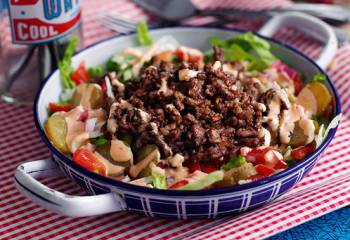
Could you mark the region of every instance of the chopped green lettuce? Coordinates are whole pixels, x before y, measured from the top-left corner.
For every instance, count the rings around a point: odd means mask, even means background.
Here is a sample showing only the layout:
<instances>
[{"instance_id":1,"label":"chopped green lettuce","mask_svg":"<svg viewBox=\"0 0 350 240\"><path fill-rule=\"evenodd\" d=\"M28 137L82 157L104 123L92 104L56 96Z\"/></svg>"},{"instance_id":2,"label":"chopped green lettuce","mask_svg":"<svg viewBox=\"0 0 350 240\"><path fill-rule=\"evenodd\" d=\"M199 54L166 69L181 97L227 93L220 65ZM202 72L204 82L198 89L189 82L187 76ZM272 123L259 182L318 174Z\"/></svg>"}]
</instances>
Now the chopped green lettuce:
<instances>
[{"instance_id":1,"label":"chopped green lettuce","mask_svg":"<svg viewBox=\"0 0 350 240\"><path fill-rule=\"evenodd\" d=\"M326 80L326 76L323 74L315 74L312 79L312 82L324 82Z\"/></svg>"},{"instance_id":2,"label":"chopped green lettuce","mask_svg":"<svg viewBox=\"0 0 350 240\"><path fill-rule=\"evenodd\" d=\"M326 129L324 124L321 124L319 131L316 137L315 136L316 148L321 145L324 140L327 136L330 130L337 127L339 123L342 116L342 114L340 114L338 115L332 119L332 120L329 124L327 128Z\"/></svg>"},{"instance_id":3,"label":"chopped green lettuce","mask_svg":"<svg viewBox=\"0 0 350 240\"><path fill-rule=\"evenodd\" d=\"M228 162L221 166L221 170L225 170L226 171L236 167L239 167L245 164L246 162L246 160L244 156L240 154L238 157L232 159Z\"/></svg>"},{"instance_id":4,"label":"chopped green lettuce","mask_svg":"<svg viewBox=\"0 0 350 240\"><path fill-rule=\"evenodd\" d=\"M247 61L249 64L248 69L252 71L261 71L265 69L270 66L272 62L276 61L277 59L271 52L271 47L269 43L265 40L257 36L250 32L240 34L230 39L226 40L222 40L215 37L208 38L211 45L216 46L223 48L226 59L230 61ZM208 54L207 60L209 56Z\"/></svg>"},{"instance_id":5,"label":"chopped green lettuce","mask_svg":"<svg viewBox=\"0 0 350 240\"><path fill-rule=\"evenodd\" d=\"M100 136L100 137L92 139L91 140L92 143L97 147L99 147L104 145L108 142L107 141L103 136Z\"/></svg>"},{"instance_id":6,"label":"chopped green lettuce","mask_svg":"<svg viewBox=\"0 0 350 240\"><path fill-rule=\"evenodd\" d=\"M282 153L283 153L283 157L286 162L291 161L293 161L294 160L291 155L292 149L292 147L291 146L287 146Z\"/></svg>"},{"instance_id":7,"label":"chopped green lettuce","mask_svg":"<svg viewBox=\"0 0 350 240\"><path fill-rule=\"evenodd\" d=\"M216 182L220 181L224 178L224 174L223 171L216 171L207 175L202 178L183 186L177 189L180 190L200 190L205 188L211 185Z\"/></svg>"},{"instance_id":8,"label":"chopped green lettuce","mask_svg":"<svg viewBox=\"0 0 350 240\"><path fill-rule=\"evenodd\" d=\"M142 46L148 46L152 44L153 43L152 39L148 30L148 26L146 22L145 21L141 21L137 26L136 31L137 29L137 35L138 43Z\"/></svg>"},{"instance_id":9,"label":"chopped green lettuce","mask_svg":"<svg viewBox=\"0 0 350 240\"><path fill-rule=\"evenodd\" d=\"M71 59L76 49L76 47L78 43L78 38L76 37L72 37L65 51L64 56L62 60L58 62L58 66L63 85L63 87L67 89L71 89L75 87L75 83L72 80L70 76L73 71L73 69L71 65L72 61Z\"/></svg>"},{"instance_id":10,"label":"chopped green lettuce","mask_svg":"<svg viewBox=\"0 0 350 240\"><path fill-rule=\"evenodd\" d=\"M91 78L102 77L104 74L104 68L101 66L97 66L95 67L91 67L88 69L89 75Z\"/></svg>"},{"instance_id":11,"label":"chopped green lettuce","mask_svg":"<svg viewBox=\"0 0 350 240\"><path fill-rule=\"evenodd\" d=\"M165 170L159 167L158 167L152 162L151 164L150 162L151 173L152 183L155 188L162 189L167 189L166 179Z\"/></svg>"},{"instance_id":12,"label":"chopped green lettuce","mask_svg":"<svg viewBox=\"0 0 350 240\"><path fill-rule=\"evenodd\" d=\"M120 79L119 80L123 83L124 83L129 80L133 77L132 67L133 67L132 61L134 60L134 57L130 56L125 56L118 54L117 54L111 58L107 63L106 66L106 70L109 72L115 72L119 74L120 75Z\"/></svg>"}]
</instances>

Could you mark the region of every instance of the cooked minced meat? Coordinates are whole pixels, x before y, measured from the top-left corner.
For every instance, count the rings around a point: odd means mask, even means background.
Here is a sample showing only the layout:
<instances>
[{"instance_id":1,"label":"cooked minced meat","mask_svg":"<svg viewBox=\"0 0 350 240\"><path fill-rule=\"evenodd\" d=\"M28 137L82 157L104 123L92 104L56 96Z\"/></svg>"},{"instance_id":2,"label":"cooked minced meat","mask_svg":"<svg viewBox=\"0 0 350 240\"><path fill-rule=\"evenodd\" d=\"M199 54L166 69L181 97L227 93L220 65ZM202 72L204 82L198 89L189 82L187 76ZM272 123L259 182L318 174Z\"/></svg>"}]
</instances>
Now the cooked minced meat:
<instances>
[{"instance_id":1,"label":"cooked minced meat","mask_svg":"<svg viewBox=\"0 0 350 240\"><path fill-rule=\"evenodd\" d=\"M245 75L241 64L230 63L232 72L236 72L244 74L233 74L223 71L222 62L217 61L206 66L203 70L199 70L197 66L182 63L176 66L167 62L163 62L152 65L144 69L139 79L128 81L125 87L124 97L118 96L118 92L114 91L118 99L114 103L117 107L111 109L110 118L115 120L116 125L115 130L111 134L120 139L130 133L134 136L136 149L147 144L156 144L160 148L163 159L180 152L184 157L185 161L222 161L227 160L232 152L236 150L238 146L245 146L254 147L260 145L263 140L260 133L262 128L262 112L264 108L256 101L262 91L249 75ZM215 49L217 59L222 59L222 54L219 49ZM125 104L126 100L128 104L127 107L118 107L117 104Z\"/></svg>"}]
</instances>

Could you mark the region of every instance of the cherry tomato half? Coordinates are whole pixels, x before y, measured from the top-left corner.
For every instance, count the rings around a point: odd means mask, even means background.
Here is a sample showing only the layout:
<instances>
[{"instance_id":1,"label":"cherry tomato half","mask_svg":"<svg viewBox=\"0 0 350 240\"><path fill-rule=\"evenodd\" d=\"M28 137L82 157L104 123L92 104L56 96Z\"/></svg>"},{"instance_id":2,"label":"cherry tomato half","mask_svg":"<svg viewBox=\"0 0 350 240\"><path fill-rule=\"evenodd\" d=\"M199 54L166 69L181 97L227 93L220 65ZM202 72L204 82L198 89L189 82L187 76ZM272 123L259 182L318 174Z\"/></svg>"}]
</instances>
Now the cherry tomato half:
<instances>
[{"instance_id":1,"label":"cherry tomato half","mask_svg":"<svg viewBox=\"0 0 350 240\"><path fill-rule=\"evenodd\" d=\"M184 179L182 180L181 180L178 182L169 187L169 189L176 189L188 184L189 183L188 180Z\"/></svg>"},{"instance_id":2,"label":"cherry tomato half","mask_svg":"<svg viewBox=\"0 0 350 240\"><path fill-rule=\"evenodd\" d=\"M89 170L97 173L101 175L106 176L106 168L104 164L100 162L100 160L89 150L85 148L81 147L74 152L73 157L73 161L80 165L81 166Z\"/></svg>"},{"instance_id":3,"label":"cherry tomato half","mask_svg":"<svg viewBox=\"0 0 350 240\"><path fill-rule=\"evenodd\" d=\"M77 69L71 74L71 79L78 85L85 82L89 80L90 78L89 74L84 62L81 62Z\"/></svg>"},{"instance_id":4,"label":"cherry tomato half","mask_svg":"<svg viewBox=\"0 0 350 240\"><path fill-rule=\"evenodd\" d=\"M55 103L49 103L49 109L51 113L62 111L67 112L71 110L72 108L73 110L73 105L70 103L65 104Z\"/></svg>"},{"instance_id":5,"label":"cherry tomato half","mask_svg":"<svg viewBox=\"0 0 350 240\"><path fill-rule=\"evenodd\" d=\"M292 150L291 154L292 158L296 159L297 160L303 160L304 158L315 150L315 146L314 142L313 142L304 146L296 148L297 149Z\"/></svg>"}]
</instances>

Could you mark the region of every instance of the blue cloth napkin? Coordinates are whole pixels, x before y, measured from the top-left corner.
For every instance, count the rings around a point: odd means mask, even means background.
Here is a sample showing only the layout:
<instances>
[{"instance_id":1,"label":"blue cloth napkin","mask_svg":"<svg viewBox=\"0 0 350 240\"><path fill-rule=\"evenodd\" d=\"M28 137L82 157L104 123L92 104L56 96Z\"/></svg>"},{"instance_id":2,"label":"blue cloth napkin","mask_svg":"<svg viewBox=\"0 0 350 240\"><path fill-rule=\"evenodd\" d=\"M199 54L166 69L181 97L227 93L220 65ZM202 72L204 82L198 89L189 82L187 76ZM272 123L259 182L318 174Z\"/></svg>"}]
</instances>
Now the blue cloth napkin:
<instances>
[{"instance_id":1,"label":"blue cloth napkin","mask_svg":"<svg viewBox=\"0 0 350 240\"><path fill-rule=\"evenodd\" d=\"M278 234L267 239L270 240L350 240L350 206L343 208L325 215L321 217L305 223L301 225Z\"/></svg>"}]
</instances>

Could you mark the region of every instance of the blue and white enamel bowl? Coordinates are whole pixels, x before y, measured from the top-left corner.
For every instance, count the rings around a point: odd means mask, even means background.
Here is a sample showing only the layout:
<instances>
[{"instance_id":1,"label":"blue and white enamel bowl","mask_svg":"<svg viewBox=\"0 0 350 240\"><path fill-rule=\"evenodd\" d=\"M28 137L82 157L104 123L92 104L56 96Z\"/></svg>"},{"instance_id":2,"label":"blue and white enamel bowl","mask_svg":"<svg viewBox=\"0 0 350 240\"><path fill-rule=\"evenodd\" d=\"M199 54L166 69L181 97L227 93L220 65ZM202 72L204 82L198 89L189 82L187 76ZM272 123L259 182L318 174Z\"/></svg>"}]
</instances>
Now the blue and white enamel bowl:
<instances>
[{"instance_id":1,"label":"blue and white enamel bowl","mask_svg":"<svg viewBox=\"0 0 350 240\"><path fill-rule=\"evenodd\" d=\"M260 206L274 200L285 193L302 180L310 171L320 158L322 154L335 135L336 129L331 130L324 142L309 156L292 167L272 176L259 181L225 188L193 191L165 190L153 189L132 185L99 175L89 171L76 164L68 157L55 148L46 135L43 126L47 117L47 107L49 102L57 102L62 89L59 71L54 71L38 93L34 108L36 124L43 139L53 154L52 159L39 160L25 163L18 167L15 174L16 185L20 191L34 202L52 211L69 216L87 216L110 213L124 210L143 214L154 217L168 217L180 219L205 218L213 218L228 214L240 212ZM268 22L259 32L271 43L273 53L290 64L309 79L316 73L326 74L323 69L335 55L337 44L335 37L329 26L314 18L301 14L291 13L278 16ZM297 50L277 41L268 38L279 28L287 25L300 26L302 31L307 31L325 42L325 47L319 59L315 62ZM173 35L181 44L205 50L209 48L208 41L208 36L215 36L228 39L240 31L214 28L182 27L174 27L151 30L151 35L155 40L165 35ZM87 66L94 66L104 63L116 52L124 48L136 45L135 35L132 34L109 39L87 48L75 55L72 63L76 67L83 59ZM41 176L53 176L62 172L85 189L92 196L73 196L64 194L49 188L38 182L35 178ZM327 86L333 96L334 102L334 115L338 115L340 111L340 103L335 89L331 81L327 78Z\"/></svg>"}]
</instances>

